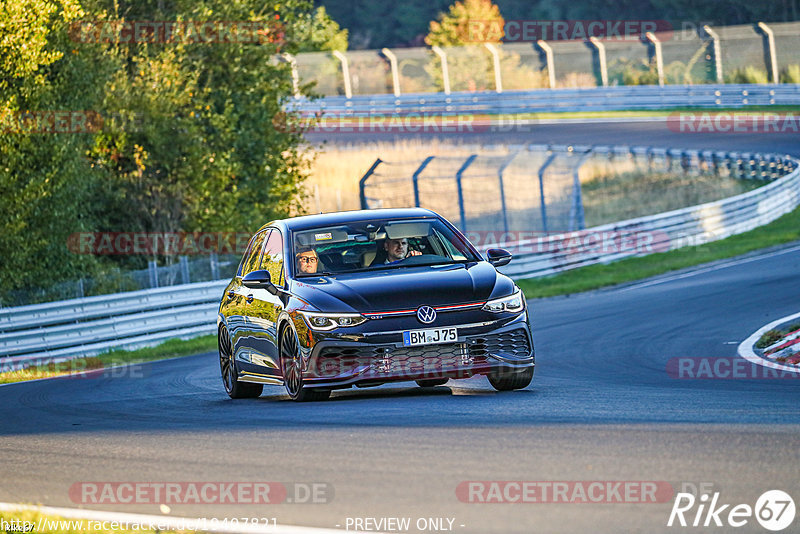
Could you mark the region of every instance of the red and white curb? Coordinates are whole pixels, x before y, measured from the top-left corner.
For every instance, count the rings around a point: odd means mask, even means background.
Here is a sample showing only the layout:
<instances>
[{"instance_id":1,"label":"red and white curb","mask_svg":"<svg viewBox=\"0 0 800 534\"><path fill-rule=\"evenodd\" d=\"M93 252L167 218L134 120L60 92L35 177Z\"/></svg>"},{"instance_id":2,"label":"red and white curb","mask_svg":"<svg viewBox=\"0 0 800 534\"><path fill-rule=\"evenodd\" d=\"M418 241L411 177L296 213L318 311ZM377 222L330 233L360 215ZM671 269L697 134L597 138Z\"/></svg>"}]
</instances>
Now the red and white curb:
<instances>
[{"instance_id":1,"label":"red and white curb","mask_svg":"<svg viewBox=\"0 0 800 534\"><path fill-rule=\"evenodd\" d=\"M225 533L268 534L341 534L343 530L323 528L286 525L240 523L236 524L223 520L178 517L162 515L149 515L82 509L39 506L0 502L0 512L14 512L33 511L38 513L62 518L111 523L116 522L120 528L124 527L130 530L131 525L138 525L140 530L146 529L157 530L172 530ZM49 524L55 524L59 520L53 519ZM46 520L41 518L40 523Z\"/></svg>"},{"instance_id":2,"label":"red and white curb","mask_svg":"<svg viewBox=\"0 0 800 534\"><path fill-rule=\"evenodd\" d=\"M776 327L800 317L800 313L797 313L778 319L762 327L751 335L738 346L738 352L739 356L755 364L771 368L800 374L800 368L792 365L785 365L762 357L756 354L753 348L755 344L761 337L766 332Z\"/></svg>"}]
</instances>

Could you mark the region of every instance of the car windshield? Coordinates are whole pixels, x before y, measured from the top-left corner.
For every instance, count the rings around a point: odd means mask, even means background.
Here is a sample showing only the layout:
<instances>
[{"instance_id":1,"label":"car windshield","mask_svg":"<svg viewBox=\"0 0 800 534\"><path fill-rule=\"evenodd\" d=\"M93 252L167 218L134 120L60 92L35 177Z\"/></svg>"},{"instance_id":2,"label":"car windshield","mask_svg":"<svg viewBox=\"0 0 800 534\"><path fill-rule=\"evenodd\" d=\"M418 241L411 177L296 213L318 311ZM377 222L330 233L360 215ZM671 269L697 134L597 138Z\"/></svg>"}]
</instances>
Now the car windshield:
<instances>
[{"instance_id":1,"label":"car windshield","mask_svg":"<svg viewBox=\"0 0 800 534\"><path fill-rule=\"evenodd\" d=\"M293 234L293 242L295 262L295 272L297 276L312 276L320 274L334 274L359 271L390 269L421 265L441 265L481 260L470 249L464 240L438 219L384 219L355 222L303 230Z\"/></svg>"}]
</instances>

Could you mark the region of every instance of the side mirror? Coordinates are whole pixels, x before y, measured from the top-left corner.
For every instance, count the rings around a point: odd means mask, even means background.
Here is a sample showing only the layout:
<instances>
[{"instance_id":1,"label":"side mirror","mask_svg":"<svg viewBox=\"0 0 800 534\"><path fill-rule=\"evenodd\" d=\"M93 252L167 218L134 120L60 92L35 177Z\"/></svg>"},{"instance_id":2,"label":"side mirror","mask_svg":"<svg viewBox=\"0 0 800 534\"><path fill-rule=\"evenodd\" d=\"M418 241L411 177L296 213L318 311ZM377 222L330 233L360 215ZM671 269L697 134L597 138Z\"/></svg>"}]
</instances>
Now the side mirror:
<instances>
[{"instance_id":1,"label":"side mirror","mask_svg":"<svg viewBox=\"0 0 800 534\"><path fill-rule=\"evenodd\" d=\"M278 290L271 281L271 277L269 271L265 270L256 270L249 273L242 278L242 284L246 287L252 289L264 289L273 294L277 294Z\"/></svg>"},{"instance_id":2,"label":"side mirror","mask_svg":"<svg viewBox=\"0 0 800 534\"><path fill-rule=\"evenodd\" d=\"M487 258L489 263L496 267L500 267L506 265L510 262L513 257L511 253L506 250L502 249L489 249L487 252Z\"/></svg>"}]
</instances>

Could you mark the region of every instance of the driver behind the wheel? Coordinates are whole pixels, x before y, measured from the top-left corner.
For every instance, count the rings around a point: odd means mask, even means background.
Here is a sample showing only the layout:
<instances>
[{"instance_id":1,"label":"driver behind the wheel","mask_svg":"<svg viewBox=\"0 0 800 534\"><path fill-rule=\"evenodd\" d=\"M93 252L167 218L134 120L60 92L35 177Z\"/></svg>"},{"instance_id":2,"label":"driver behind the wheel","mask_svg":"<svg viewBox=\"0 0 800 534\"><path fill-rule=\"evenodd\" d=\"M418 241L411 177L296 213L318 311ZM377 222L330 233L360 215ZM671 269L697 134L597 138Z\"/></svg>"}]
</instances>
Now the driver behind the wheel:
<instances>
[{"instance_id":1,"label":"driver behind the wheel","mask_svg":"<svg viewBox=\"0 0 800 534\"><path fill-rule=\"evenodd\" d=\"M388 264L397 262L411 256L415 256L423 254L419 251L415 250L408 251L408 240L404 238L400 239L386 239L384 242L384 249L386 252L386 259L383 264Z\"/></svg>"}]
</instances>

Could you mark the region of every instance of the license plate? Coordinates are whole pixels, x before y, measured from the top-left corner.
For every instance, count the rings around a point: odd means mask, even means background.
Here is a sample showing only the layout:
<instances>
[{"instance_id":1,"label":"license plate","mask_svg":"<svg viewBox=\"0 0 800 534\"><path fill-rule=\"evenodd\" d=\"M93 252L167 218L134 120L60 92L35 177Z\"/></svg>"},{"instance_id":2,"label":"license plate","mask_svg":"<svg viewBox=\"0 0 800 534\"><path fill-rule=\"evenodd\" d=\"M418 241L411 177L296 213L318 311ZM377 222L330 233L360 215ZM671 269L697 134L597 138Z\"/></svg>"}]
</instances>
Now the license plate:
<instances>
[{"instance_id":1,"label":"license plate","mask_svg":"<svg viewBox=\"0 0 800 534\"><path fill-rule=\"evenodd\" d=\"M403 346L411 346L447 343L453 343L458 341L457 327L448 327L446 328L441 328L406 331L403 332Z\"/></svg>"}]
</instances>

